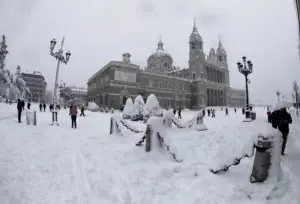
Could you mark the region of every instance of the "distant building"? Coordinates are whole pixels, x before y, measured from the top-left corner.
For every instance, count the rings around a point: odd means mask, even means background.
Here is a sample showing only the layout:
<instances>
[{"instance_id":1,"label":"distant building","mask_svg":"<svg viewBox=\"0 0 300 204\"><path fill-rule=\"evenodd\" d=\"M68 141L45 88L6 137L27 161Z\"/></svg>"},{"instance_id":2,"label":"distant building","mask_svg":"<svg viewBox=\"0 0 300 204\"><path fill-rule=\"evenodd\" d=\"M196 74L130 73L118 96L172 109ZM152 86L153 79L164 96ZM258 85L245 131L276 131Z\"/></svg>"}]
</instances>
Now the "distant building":
<instances>
[{"instance_id":1,"label":"distant building","mask_svg":"<svg viewBox=\"0 0 300 204\"><path fill-rule=\"evenodd\" d=\"M28 73L22 73L21 75L22 79L26 82L26 84L30 91L30 94L29 99L33 102L39 102L44 100L47 84L44 77L40 72L36 71L35 70L32 74Z\"/></svg>"},{"instance_id":2,"label":"distant building","mask_svg":"<svg viewBox=\"0 0 300 204\"><path fill-rule=\"evenodd\" d=\"M227 61L227 55L222 43L220 41L217 49L211 48L208 55L204 54L203 42L202 38L195 25L189 38L189 55L188 68L181 69L177 67L173 66L173 59L171 55L164 50L162 39L158 43L157 50L148 57L146 69L142 69L137 65L131 63L130 59L131 55L124 52L122 61L111 61L92 76L87 82L88 88L88 100L96 102L100 106L107 106L110 108L121 108L130 96L133 100L137 95L141 94L145 100L151 94L155 94L161 106L165 108L186 108L199 109L208 106L241 106L245 104L245 91L230 88L229 71Z\"/></svg>"}]
</instances>

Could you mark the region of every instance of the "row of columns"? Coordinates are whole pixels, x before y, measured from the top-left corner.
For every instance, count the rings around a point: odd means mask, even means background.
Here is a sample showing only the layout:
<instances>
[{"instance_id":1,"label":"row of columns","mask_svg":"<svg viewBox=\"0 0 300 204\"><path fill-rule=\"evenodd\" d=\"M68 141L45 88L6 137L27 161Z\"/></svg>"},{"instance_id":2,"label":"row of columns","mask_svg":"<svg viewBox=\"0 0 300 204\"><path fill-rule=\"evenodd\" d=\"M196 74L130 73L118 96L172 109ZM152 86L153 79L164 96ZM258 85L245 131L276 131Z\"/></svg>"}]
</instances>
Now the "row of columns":
<instances>
[{"instance_id":1,"label":"row of columns","mask_svg":"<svg viewBox=\"0 0 300 204\"><path fill-rule=\"evenodd\" d=\"M208 80L220 83L225 83L225 76L224 72L219 71L212 68L207 67L207 78Z\"/></svg>"},{"instance_id":2,"label":"row of columns","mask_svg":"<svg viewBox=\"0 0 300 204\"><path fill-rule=\"evenodd\" d=\"M211 89L207 89L207 105L210 106L221 106L225 105L224 103L225 99L224 92L221 90Z\"/></svg>"}]
</instances>

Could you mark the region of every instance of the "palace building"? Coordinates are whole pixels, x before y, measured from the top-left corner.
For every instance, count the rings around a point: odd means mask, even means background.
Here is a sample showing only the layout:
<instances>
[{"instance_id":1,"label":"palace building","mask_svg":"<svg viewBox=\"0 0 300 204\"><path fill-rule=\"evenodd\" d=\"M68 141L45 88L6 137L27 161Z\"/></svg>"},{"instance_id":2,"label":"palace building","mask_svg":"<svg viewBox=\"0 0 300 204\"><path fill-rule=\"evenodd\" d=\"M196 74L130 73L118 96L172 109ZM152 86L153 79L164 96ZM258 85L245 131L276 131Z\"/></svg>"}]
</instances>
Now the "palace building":
<instances>
[{"instance_id":1,"label":"palace building","mask_svg":"<svg viewBox=\"0 0 300 204\"><path fill-rule=\"evenodd\" d=\"M131 55L124 52L122 61L112 61L103 67L88 80L87 85L87 97L88 101L94 101L100 106L107 106L110 108L119 108L124 105L128 97L134 99L137 95L141 94L145 100L151 94L155 94L159 101L161 106L165 108L186 108L197 109L209 106L243 106L245 103L245 90L235 89L231 88L229 74L226 52L221 41L220 41L217 49L211 48L207 57L203 48L203 40L194 22L194 26L189 38L189 57L188 68L181 69L177 67L173 66L173 59L171 55L165 51L162 40L158 42L157 50L148 57L146 69L141 69L139 65L132 64L130 60Z\"/></svg>"}]
</instances>

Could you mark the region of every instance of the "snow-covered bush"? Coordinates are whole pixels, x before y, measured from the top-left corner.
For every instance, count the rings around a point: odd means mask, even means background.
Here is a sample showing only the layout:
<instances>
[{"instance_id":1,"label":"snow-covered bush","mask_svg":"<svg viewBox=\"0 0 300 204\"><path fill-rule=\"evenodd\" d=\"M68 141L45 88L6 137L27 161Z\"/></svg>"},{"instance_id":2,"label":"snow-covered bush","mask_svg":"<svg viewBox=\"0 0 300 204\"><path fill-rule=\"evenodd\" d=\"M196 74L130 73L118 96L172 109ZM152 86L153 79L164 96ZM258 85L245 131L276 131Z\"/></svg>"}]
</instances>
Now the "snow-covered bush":
<instances>
[{"instance_id":1,"label":"snow-covered bush","mask_svg":"<svg viewBox=\"0 0 300 204\"><path fill-rule=\"evenodd\" d=\"M126 102L125 106L123 110L123 114L122 114L124 119L129 119L134 110L134 106L133 102L131 98L128 98L126 101Z\"/></svg>"},{"instance_id":2,"label":"snow-covered bush","mask_svg":"<svg viewBox=\"0 0 300 204\"><path fill-rule=\"evenodd\" d=\"M138 120L143 120L143 116L144 108L145 104L143 99L141 95L139 95L135 98L134 103L134 109L131 115L131 119L135 121Z\"/></svg>"},{"instance_id":3,"label":"snow-covered bush","mask_svg":"<svg viewBox=\"0 0 300 204\"><path fill-rule=\"evenodd\" d=\"M146 104L144 107L144 112L142 113L146 116L161 116L163 111L162 110L160 107L159 103L156 96L154 94L150 94L147 99Z\"/></svg>"},{"instance_id":4,"label":"snow-covered bush","mask_svg":"<svg viewBox=\"0 0 300 204\"><path fill-rule=\"evenodd\" d=\"M94 102L89 102L87 108L87 110L93 111L94 112L99 110L99 106Z\"/></svg>"}]
</instances>

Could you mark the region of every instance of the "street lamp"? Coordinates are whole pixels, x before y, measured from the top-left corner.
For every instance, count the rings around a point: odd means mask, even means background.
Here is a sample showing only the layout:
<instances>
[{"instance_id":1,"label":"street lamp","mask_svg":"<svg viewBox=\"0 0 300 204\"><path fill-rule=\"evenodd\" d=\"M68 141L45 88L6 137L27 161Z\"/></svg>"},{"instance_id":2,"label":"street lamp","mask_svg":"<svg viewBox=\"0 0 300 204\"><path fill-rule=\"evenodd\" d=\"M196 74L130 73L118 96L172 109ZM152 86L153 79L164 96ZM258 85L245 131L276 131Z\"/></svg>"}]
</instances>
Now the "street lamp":
<instances>
[{"instance_id":1,"label":"street lamp","mask_svg":"<svg viewBox=\"0 0 300 204\"><path fill-rule=\"evenodd\" d=\"M249 84L248 75L252 73L253 69L253 65L251 61L247 61L245 56L242 57L243 62L242 63L240 62L237 63L238 69L239 72L245 76L246 92L246 107L245 116L247 120L244 121L249 121L250 118L249 101L248 82Z\"/></svg>"},{"instance_id":2,"label":"street lamp","mask_svg":"<svg viewBox=\"0 0 300 204\"><path fill-rule=\"evenodd\" d=\"M61 43L61 47L58 52L53 52L54 49L56 44L57 43L55 39L51 40L50 43L50 55L54 57L58 62L57 63L57 67L56 71L54 88L53 99L52 99L54 107L53 106L52 117L52 124L50 125L54 125L56 122L56 125L59 125L57 121L57 110L58 112L57 105L57 97L58 81L59 69L60 63L62 63L67 64L69 60L71 55L70 51L67 52L64 57L63 53L64 37Z\"/></svg>"},{"instance_id":3,"label":"street lamp","mask_svg":"<svg viewBox=\"0 0 300 204\"><path fill-rule=\"evenodd\" d=\"M280 95L281 93L278 89L276 93L276 94L278 98L278 101L280 101Z\"/></svg>"}]
</instances>

